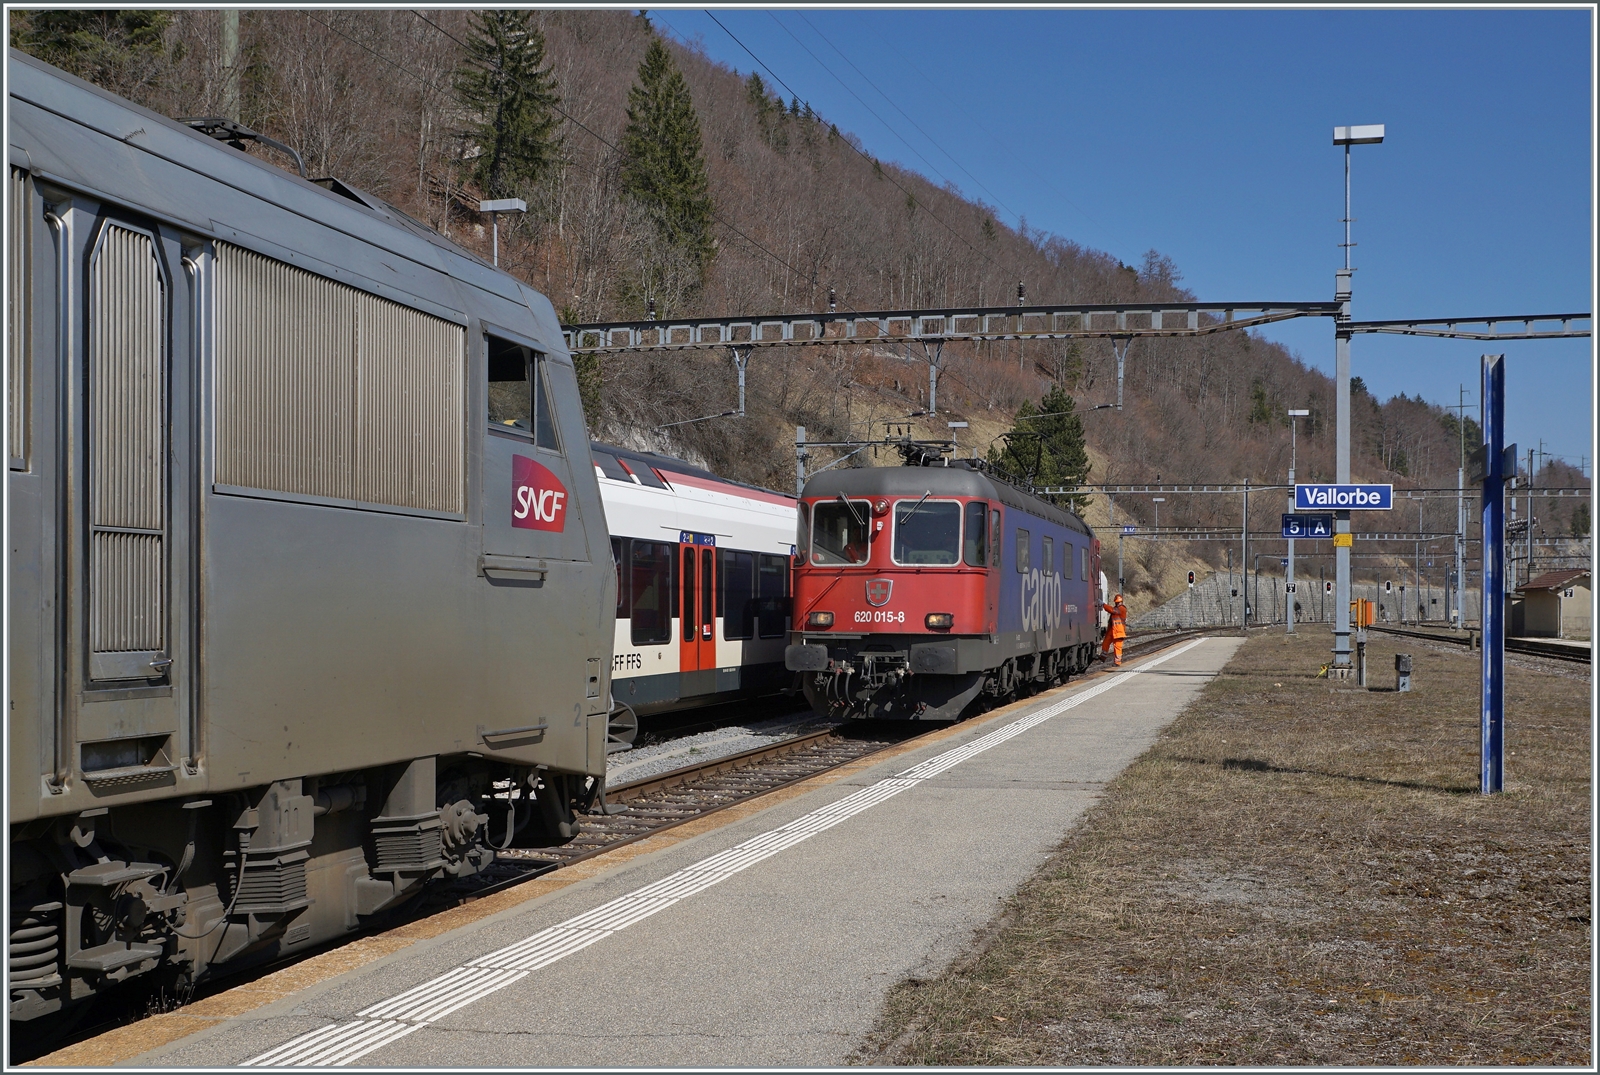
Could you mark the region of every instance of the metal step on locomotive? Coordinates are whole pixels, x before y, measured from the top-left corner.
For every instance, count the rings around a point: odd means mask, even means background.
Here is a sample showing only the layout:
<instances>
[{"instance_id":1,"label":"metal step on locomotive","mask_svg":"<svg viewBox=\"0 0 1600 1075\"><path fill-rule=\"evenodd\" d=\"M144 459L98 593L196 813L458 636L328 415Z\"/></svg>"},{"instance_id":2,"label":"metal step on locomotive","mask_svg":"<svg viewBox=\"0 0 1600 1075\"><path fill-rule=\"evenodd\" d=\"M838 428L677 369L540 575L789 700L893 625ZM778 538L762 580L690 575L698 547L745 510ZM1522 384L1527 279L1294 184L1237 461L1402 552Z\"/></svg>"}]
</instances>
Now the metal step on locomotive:
<instances>
[{"instance_id":1,"label":"metal step on locomotive","mask_svg":"<svg viewBox=\"0 0 1600 1075\"><path fill-rule=\"evenodd\" d=\"M950 721L958 719L975 706L1021 696L1058 683L1089 668L1099 636L1104 588L1098 539L1078 514L1044 501L991 473L978 462L947 459L938 446L907 444L906 465L831 471L809 479L800 498L793 640L784 653L787 668L799 674L807 699L819 713L845 717Z\"/></svg>"},{"instance_id":2,"label":"metal step on locomotive","mask_svg":"<svg viewBox=\"0 0 1600 1075\"><path fill-rule=\"evenodd\" d=\"M308 180L240 151L247 129L165 119L14 51L9 54L7 509L9 519L7 741L9 1017L29 1021L75 1005L129 979L187 981L308 950L362 928L436 882L480 872L502 847L566 837L605 773L615 595L611 550L571 360L549 301L385 203L334 179Z\"/></svg>"}]
</instances>

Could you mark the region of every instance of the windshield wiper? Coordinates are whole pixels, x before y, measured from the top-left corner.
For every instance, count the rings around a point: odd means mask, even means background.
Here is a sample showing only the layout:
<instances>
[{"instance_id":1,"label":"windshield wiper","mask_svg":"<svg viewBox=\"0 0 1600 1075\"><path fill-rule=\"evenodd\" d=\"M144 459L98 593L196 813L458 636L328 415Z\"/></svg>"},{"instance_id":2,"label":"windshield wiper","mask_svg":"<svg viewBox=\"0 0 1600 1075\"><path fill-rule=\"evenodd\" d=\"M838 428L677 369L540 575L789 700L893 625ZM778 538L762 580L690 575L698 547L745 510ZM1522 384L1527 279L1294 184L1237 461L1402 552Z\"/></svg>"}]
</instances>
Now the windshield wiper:
<instances>
[{"instance_id":1,"label":"windshield wiper","mask_svg":"<svg viewBox=\"0 0 1600 1075\"><path fill-rule=\"evenodd\" d=\"M868 525L867 521L859 516L854 503L849 500L843 493L836 494L836 499L845 505L854 520L860 524L863 529L867 529Z\"/></svg>"},{"instance_id":2,"label":"windshield wiper","mask_svg":"<svg viewBox=\"0 0 1600 1075\"><path fill-rule=\"evenodd\" d=\"M900 517L899 521L903 522L911 517L919 509L922 504L931 494L931 490L925 492L921 498L916 503L911 510L904 515Z\"/></svg>"}]
</instances>

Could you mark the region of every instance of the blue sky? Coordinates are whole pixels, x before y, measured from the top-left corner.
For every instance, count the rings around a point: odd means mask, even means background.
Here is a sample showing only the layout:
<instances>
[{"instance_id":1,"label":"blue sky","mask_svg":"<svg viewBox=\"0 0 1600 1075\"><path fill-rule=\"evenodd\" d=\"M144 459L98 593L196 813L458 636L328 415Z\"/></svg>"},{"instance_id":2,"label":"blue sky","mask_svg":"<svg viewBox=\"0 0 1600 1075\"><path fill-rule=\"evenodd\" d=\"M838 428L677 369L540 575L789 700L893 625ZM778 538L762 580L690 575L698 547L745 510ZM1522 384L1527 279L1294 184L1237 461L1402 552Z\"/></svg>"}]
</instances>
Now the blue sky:
<instances>
[{"instance_id":1,"label":"blue sky","mask_svg":"<svg viewBox=\"0 0 1600 1075\"><path fill-rule=\"evenodd\" d=\"M1136 264L1153 247L1175 260L1188 287L1204 302L1331 299L1342 237L1343 162L1330 137L1334 125L1385 123L1386 143L1354 148L1353 161L1354 315L1357 320L1592 311L1594 299L1592 28L1588 10L1325 11L851 10L715 10L727 29L822 116L862 138L867 149L996 206L1002 219L1055 233ZM1508 437L1578 462L1593 453L1593 341L1473 342L1362 335L1353 341L1353 369L1381 399L1401 392L1454 406L1460 382L1476 402L1480 355L1489 348L1508 354ZM651 9L651 18L665 34L699 42L710 56L748 74L756 62L702 10ZM1318 319L1271 327L1265 333L1317 367L1333 372L1332 322Z\"/></svg>"}]
</instances>

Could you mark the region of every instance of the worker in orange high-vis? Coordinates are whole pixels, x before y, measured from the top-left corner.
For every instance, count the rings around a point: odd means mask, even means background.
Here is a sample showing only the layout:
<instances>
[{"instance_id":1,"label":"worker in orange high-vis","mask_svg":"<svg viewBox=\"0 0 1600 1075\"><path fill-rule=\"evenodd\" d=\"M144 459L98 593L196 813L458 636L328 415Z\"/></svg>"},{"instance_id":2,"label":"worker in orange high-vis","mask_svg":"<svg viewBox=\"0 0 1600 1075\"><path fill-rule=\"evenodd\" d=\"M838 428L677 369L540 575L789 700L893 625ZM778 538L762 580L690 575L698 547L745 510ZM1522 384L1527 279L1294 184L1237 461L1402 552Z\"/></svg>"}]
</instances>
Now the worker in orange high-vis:
<instances>
[{"instance_id":1,"label":"worker in orange high-vis","mask_svg":"<svg viewBox=\"0 0 1600 1075\"><path fill-rule=\"evenodd\" d=\"M1123 646L1126 635L1127 610L1121 594L1116 594L1113 599L1114 604L1102 606L1110 616L1110 623L1102 644L1102 655L1114 651L1114 664L1119 667L1122 663Z\"/></svg>"}]
</instances>

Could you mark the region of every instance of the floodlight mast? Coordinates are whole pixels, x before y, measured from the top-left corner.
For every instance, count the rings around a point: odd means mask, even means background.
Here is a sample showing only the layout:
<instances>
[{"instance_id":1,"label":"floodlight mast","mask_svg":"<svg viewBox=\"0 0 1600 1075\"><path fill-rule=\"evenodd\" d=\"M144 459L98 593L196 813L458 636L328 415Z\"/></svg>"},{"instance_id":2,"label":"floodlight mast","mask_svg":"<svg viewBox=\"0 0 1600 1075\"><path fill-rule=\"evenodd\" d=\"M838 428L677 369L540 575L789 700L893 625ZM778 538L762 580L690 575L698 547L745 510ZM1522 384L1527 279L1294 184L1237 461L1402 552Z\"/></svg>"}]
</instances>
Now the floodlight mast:
<instances>
[{"instance_id":1,"label":"floodlight mast","mask_svg":"<svg viewBox=\"0 0 1600 1075\"><path fill-rule=\"evenodd\" d=\"M1335 316L1336 344L1336 483L1350 483L1351 419L1350 382L1350 336L1352 279L1350 226L1352 222L1350 187L1350 145L1382 143L1385 135L1384 124L1368 124L1333 128L1333 144L1343 146L1345 160L1344 267L1336 273L1336 301L1340 308ZM1335 596L1333 661L1329 676L1347 679L1351 672L1350 618L1351 578L1350 516L1347 509L1335 512L1336 592Z\"/></svg>"},{"instance_id":2,"label":"floodlight mast","mask_svg":"<svg viewBox=\"0 0 1600 1075\"><path fill-rule=\"evenodd\" d=\"M509 198L508 199L486 200L479 202L478 212L491 214L492 224L492 263L498 267L498 215L502 212L526 213L527 204L523 199Z\"/></svg>"}]
</instances>

